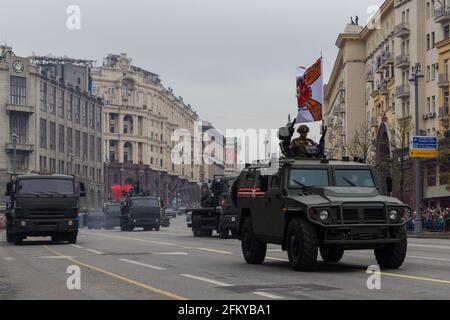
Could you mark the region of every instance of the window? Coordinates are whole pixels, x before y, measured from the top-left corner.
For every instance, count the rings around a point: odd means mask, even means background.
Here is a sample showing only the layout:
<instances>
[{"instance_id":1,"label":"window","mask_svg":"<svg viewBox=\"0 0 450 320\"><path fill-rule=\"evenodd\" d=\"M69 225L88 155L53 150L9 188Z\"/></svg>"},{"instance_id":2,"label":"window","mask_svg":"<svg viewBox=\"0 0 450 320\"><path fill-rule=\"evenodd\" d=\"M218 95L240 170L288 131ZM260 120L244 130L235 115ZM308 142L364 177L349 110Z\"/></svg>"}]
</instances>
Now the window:
<instances>
[{"instance_id":1,"label":"window","mask_svg":"<svg viewBox=\"0 0 450 320\"><path fill-rule=\"evenodd\" d=\"M115 133L116 119L116 114L111 113L110 115L109 113L109 132L111 133Z\"/></svg>"},{"instance_id":2,"label":"window","mask_svg":"<svg viewBox=\"0 0 450 320\"><path fill-rule=\"evenodd\" d=\"M427 112L431 112L431 99L429 96L427 99Z\"/></svg>"},{"instance_id":3,"label":"window","mask_svg":"<svg viewBox=\"0 0 450 320\"><path fill-rule=\"evenodd\" d=\"M56 87L50 86L49 93L49 112L54 115L56 114Z\"/></svg>"},{"instance_id":4,"label":"window","mask_svg":"<svg viewBox=\"0 0 450 320\"><path fill-rule=\"evenodd\" d=\"M430 38L430 34L427 34L427 51L431 49Z\"/></svg>"},{"instance_id":5,"label":"window","mask_svg":"<svg viewBox=\"0 0 450 320\"><path fill-rule=\"evenodd\" d=\"M58 103L58 115L60 118L64 118L64 103L65 95L63 90L59 90Z\"/></svg>"},{"instance_id":6,"label":"window","mask_svg":"<svg viewBox=\"0 0 450 320\"><path fill-rule=\"evenodd\" d=\"M436 76L436 64L432 64L431 71L431 81L434 81Z\"/></svg>"},{"instance_id":7,"label":"window","mask_svg":"<svg viewBox=\"0 0 450 320\"><path fill-rule=\"evenodd\" d=\"M372 174L370 170L336 170L335 174L336 178L336 186L341 187L375 187L375 182L374 182Z\"/></svg>"},{"instance_id":8,"label":"window","mask_svg":"<svg viewBox=\"0 0 450 320\"><path fill-rule=\"evenodd\" d=\"M26 104L26 78L23 77L11 76L10 81L10 104L14 105L18 105L25 106Z\"/></svg>"},{"instance_id":9,"label":"window","mask_svg":"<svg viewBox=\"0 0 450 320\"><path fill-rule=\"evenodd\" d=\"M95 117L96 129L100 131L101 131L102 127L102 114L101 107L97 107L99 106L95 107Z\"/></svg>"},{"instance_id":10,"label":"window","mask_svg":"<svg viewBox=\"0 0 450 320\"><path fill-rule=\"evenodd\" d=\"M80 124L81 105L81 98L77 97L76 99L75 114L75 122L78 124Z\"/></svg>"},{"instance_id":11,"label":"window","mask_svg":"<svg viewBox=\"0 0 450 320\"><path fill-rule=\"evenodd\" d=\"M95 137L91 135L89 137L89 160L91 161L95 161Z\"/></svg>"},{"instance_id":12,"label":"window","mask_svg":"<svg viewBox=\"0 0 450 320\"><path fill-rule=\"evenodd\" d=\"M82 138L82 149L83 161L87 160L88 146L88 135L87 133L83 133Z\"/></svg>"},{"instance_id":13,"label":"window","mask_svg":"<svg viewBox=\"0 0 450 320\"><path fill-rule=\"evenodd\" d=\"M97 153L96 157L97 159L95 160L99 161L103 161L102 156L102 139L98 137L97 138L97 142L96 149Z\"/></svg>"},{"instance_id":14,"label":"window","mask_svg":"<svg viewBox=\"0 0 450 320\"><path fill-rule=\"evenodd\" d=\"M47 121L44 119L40 119L40 147L46 149L47 147Z\"/></svg>"},{"instance_id":15,"label":"window","mask_svg":"<svg viewBox=\"0 0 450 320\"><path fill-rule=\"evenodd\" d=\"M430 66L427 66L427 68L426 81L429 82L431 78L431 70Z\"/></svg>"},{"instance_id":16,"label":"window","mask_svg":"<svg viewBox=\"0 0 450 320\"><path fill-rule=\"evenodd\" d=\"M59 145L58 151L64 153L65 149L65 136L64 127L63 125L59 125L58 128L58 147Z\"/></svg>"},{"instance_id":17,"label":"window","mask_svg":"<svg viewBox=\"0 0 450 320\"><path fill-rule=\"evenodd\" d=\"M81 151L81 134L79 130L76 130L75 135L75 156L80 157Z\"/></svg>"},{"instance_id":18,"label":"window","mask_svg":"<svg viewBox=\"0 0 450 320\"><path fill-rule=\"evenodd\" d=\"M430 113L431 112L436 112L436 96L432 96L432 104Z\"/></svg>"},{"instance_id":19,"label":"window","mask_svg":"<svg viewBox=\"0 0 450 320\"><path fill-rule=\"evenodd\" d=\"M116 150L117 143L116 141L110 140L109 143L109 161L113 163L117 161L116 160L117 148Z\"/></svg>"},{"instance_id":20,"label":"window","mask_svg":"<svg viewBox=\"0 0 450 320\"><path fill-rule=\"evenodd\" d=\"M73 117L73 94L68 94L67 99L67 120L71 121Z\"/></svg>"},{"instance_id":21,"label":"window","mask_svg":"<svg viewBox=\"0 0 450 320\"><path fill-rule=\"evenodd\" d=\"M68 154L72 154L73 152L73 132L72 128L67 128L67 152Z\"/></svg>"},{"instance_id":22,"label":"window","mask_svg":"<svg viewBox=\"0 0 450 320\"><path fill-rule=\"evenodd\" d=\"M294 169L290 171L290 188L316 187L328 186L329 184L328 170L322 170L300 169Z\"/></svg>"},{"instance_id":23,"label":"window","mask_svg":"<svg viewBox=\"0 0 450 320\"><path fill-rule=\"evenodd\" d=\"M86 101L84 101L82 107L82 121L83 125L87 127L88 125L88 102Z\"/></svg>"},{"instance_id":24,"label":"window","mask_svg":"<svg viewBox=\"0 0 450 320\"><path fill-rule=\"evenodd\" d=\"M28 134L28 116L24 114L20 113L11 113L9 119L10 117L10 136L15 133L18 137L17 141L15 141L19 144L27 144L28 140L27 138Z\"/></svg>"},{"instance_id":25,"label":"window","mask_svg":"<svg viewBox=\"0 0 450 320\"><path fill-rule=\"evenodd\" d=\"M47 111L47 83L43 81L40 81L40 110L45 111Z\"/></svg>"},{"instance_id":26,"label":"window","mask_svg":"<svg viewBox=\"0 0 450 320\"><path fill-rule=\"evenodd\" d=\"M89 105L89 126L93 129L94 129L95 119L95 113L94 106L91 102Z\"/></svg>"},{"instance_id":27,"label":"window","mask_svg":"<svg viewBox=\"0 0 450 320\"><path fill-rule=\"evenodd\" d=\"M436 41L435 36L435 32L432 32L431 37L431 47L434 48L435 48L435 42L436 44L435 39Z\"/></svg>"},{"instance_id":28,"label":"window","mask_svg":"<svg viewBox=\"0 0 450 320\"><path fill-rule=\"evenodd\" d=\"M431 15L431 9L430 2L427 2L426 5L426 18L429 19Z\"/></svg>"},{"instance_id":29,"label":"window","mask_svg":"<svg viewBox=\"0 0 450 320\"><path fill-rule=\"evenodd\" d=\"M56 149L56 123L54 122L50 122L49 128L50 142L50 150L55 151Z\"/></svg>"}]
</instances>

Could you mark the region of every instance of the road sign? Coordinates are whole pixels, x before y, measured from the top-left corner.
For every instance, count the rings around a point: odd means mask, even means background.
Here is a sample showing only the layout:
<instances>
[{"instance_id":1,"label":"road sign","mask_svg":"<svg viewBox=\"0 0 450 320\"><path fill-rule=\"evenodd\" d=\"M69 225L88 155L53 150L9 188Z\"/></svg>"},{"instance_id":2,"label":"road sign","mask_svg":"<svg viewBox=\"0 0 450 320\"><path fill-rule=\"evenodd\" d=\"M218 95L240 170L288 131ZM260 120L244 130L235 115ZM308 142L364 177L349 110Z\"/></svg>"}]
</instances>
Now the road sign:
<instances>
[{"instance_id":1,"label":"road sign","mask_svg":"<svg viewBox=\"0 0 450 320\"><path fill-rule=\"evenodd\" d=\"M438 158L438 142L436 137L426 136L414 136L411 142L410 149L410 158Z\"/></svg>"}]
</instances>

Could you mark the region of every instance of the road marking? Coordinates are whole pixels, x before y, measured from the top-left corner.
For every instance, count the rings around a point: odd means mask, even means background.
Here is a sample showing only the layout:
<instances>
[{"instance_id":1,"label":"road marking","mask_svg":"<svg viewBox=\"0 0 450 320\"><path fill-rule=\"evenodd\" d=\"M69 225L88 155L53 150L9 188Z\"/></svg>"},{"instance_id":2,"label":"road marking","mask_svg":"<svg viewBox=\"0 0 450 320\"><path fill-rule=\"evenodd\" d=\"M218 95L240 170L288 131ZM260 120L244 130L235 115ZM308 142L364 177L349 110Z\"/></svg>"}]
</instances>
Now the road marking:
<instances>
[{"instance_id":1,"label":"road marking","mask_svg":"<svg viewBox=\"0 0 450 320\"><path fill-rule=\"evenodd\" d=\"M449 280L445 280L429 278L413 276L397 274L382 272L377 272L375 273L384 276L401 278L406 279L410 279L414 280L431 282L445 284L449 284L450 286L450 282ZM365 273L368 271L366 270L358 270Z\"/></svg>"},{"instance_id":2,"label":"road marking","mask_svg":"<svg viewBox=\"0 0 450 320\"><path fill-rule=\"evenodd\" d=\"M282 252L282 250L280 249L269 249L266 251L271 252Z\"/></svg>"},{"instance_id":3,"label":"road marking","mask_svg":"<svg viewBox=\"0 0 450 320\"><path fill-rule=\"evenodd\" d=\"M155 255L181 255L186 256L189 254L185 252L168 252L166 253L152 253Z\"/></svg>"},{"instance_id":4,"label":"road marking","mask_svg":"<svg viewBox=\"0 0 450 320\"><path fill-rule=\"evenodd\" d=\"M15 259L12 257L6 257L4 258L3 259L3 260L8 261L12 261Z\"/></svg>"},{"instance_id":5,"label":"road marking","mask_svg":"<svg viewBox=\"0 0 450 320\"><path fill-rule=\"evenodd\" d=\"M264 292L253 292L253 294L268 298L273 299L283 299L283 297L271 294Z\"/></svg>"},{"instance_id":6,"label":"road marking","mask_svg":"<svg viewBox=\"0 0 450 320\"><path fill-rule=\"evenodd\" d=\"M234 285L232 285L218 281L206 278L196 276L188 274L181 274L181 276L197 280L209 283L222 287L231 287Z\"/></svg>"},{"instance_id":7,"label":"road marking","mask_svg":"<svg viewBox=\"0 0 450 320\"><path fill-rule=\"evenodd\" d=\"M136 265L152 269L160 271L163 271L167 269L151 265L146 264L131 260L125 259L118 259L121 261Z\"/></svg>"},{"instance_id":8,"label":"road marking","mask_svg":"<svg viewBox=\"0 0 450 320\"><path fill-rule=\"evenodd\" d=\"M266 257L267 260L279 261L288 262L290 261L287 259L286 259L271 257Z\"/></svg>"},{"instance_id":9,"label":"road marking","mask_svg":"<svg viewBox=\"0 0 450 320\"><path fill-rule=\"evenodd\" d=\"M105 253L96 250L90 249L85 249L85 250L98 255L102 255Z\"/></svg>"},{"instance_id":10,"label":"road marking","mask_svg":"<svg viewBox=\"0 0 450 320\"><path fill-rule=\"evenodd\" d=\"M409 248L410 246L415 247L428 248L443 249L450 250L450 246L442 246L430 245L414 244L408 244Z\"/></svg>"},{"instance_id":11,"label":"road marking","mask_svg":"<svg viewBox=\"0 0 450 320\"><path fill-rule=\"evenodd\" d=\"M153 244L157 244L169 246L178 246L177 244L162 242L153 241L142 239L137 238L133 238L118 236L114 236L102 234L94 233L88 233L91 235L95 235L109 238L122 239L136 241L149 243Z\"/></svg>"},{"instance_id":12,"label":"road marking","mask_svg":"<svg viewBox=\"0 0 450 320\"><path fill-rule=\"evenodd\" d=\"M233 253L228 251L224 251L212 249L206 248L196 248L196 249L209 252L218 253L229 255L233 255Z\"/></svg>"},{"instance_id":13,"label":"road marking","mask_svg":"<svg viewBox=\"0 0 450 320\"><path fill-rule=\"evenodd\" d=\"M83 249L83 247L78 245L72 244L71 245L72 247L80 249Z\"/></svg>"},{"instance_id":14,"label":"road marking","mask_svg":"<svg viewBox=\"0 0 450 320\"><path fill-rule=\"evenodd\" d=\"M42 259L61 259L74 258L71 256L42 256L38 258Z\"/></svg>"},{"instance_id":15,"label":"road marking","mask_svg":"<svg viewBox=\"0 0 450 320\"><path fill-rule=\"evenodd\" d=\"M450 259L437 258L427 257L417 256L413 256L407 255L407 258L421 259L424 260L439 261L450 262Z\"/></svg>"},{"instance_id":16,"label":"road marking","mask_svg":"<svg viewBox=\"0 0 450 320\"><path fill-rule=\"evenodd\" d=\"M179 295L160 289L151 286L134 280L128 278L103 269L78 261L72 258L67 258L65 259L77 265L93 270L111 277L147 290L176 300L188 300L188 299ZM64 256L58 252L51 249L47 246L43 247L49 251L55 255Z\"/></svg>"}]
</instances>

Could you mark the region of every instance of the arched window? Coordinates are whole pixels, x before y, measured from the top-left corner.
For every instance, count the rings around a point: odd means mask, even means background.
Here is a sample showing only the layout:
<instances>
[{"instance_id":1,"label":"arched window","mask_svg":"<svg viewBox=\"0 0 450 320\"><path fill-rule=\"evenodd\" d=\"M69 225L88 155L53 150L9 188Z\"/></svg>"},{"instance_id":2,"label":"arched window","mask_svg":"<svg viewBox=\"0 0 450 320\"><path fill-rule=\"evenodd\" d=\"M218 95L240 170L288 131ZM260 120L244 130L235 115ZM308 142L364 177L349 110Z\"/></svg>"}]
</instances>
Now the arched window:
<instances>
[{"instance_id":1,"label":"arched window","mask_svg":"<svg viewBox=\"0 0 450 320\"><path fill-rule=\"evenodd\" d=\"M134 129L133 122L133 118L131 116L127 115L124 117L123 132L125 134L133 134Z\"/></svg>"}]
</instances>

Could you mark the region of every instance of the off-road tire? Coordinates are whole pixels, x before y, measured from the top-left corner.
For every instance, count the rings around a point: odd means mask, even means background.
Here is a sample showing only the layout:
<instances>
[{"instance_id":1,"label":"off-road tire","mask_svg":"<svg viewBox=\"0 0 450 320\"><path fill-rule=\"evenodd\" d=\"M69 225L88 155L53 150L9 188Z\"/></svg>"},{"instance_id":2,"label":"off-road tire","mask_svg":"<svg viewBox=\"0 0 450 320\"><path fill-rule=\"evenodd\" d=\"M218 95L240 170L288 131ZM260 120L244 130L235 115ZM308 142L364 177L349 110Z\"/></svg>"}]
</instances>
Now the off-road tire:
<instances>
[{"instance_id":1,"label":"off-road tire","mask_svg":"<svg viewBox=\"0 0 450 320\"><path fill-rule=\"evenodd\" d=\"M314 228L309 222L302 218L293 218L289 223L289 224L286 236L286 241L289 260L292 267L295 271L310 271L314 269L317 263L318 247L318 242L316 230Z\"/></svg>"},{"instance_id":2,"label":"off-road tire","mask_svg":"<svg viewBox=\"0 0 450 320\"><path fill-rule=\"evenodd\" d=\"M13 238L13 234L10 227L9 228L7 224L6 229L6 237L7 243L13 243L14 239Z\"/></svg>"},{"instance_id":3,"label":"off-road tire","mask_svg":"<svg viewBox=\"0 0 450 320\"><path fill-rule=\"evenodd\" d=\"M61 234L55 234L57 235L52 235L51 238L52 242L59 242L63 240L63 236L62 238Z\"/></svg>"},{"instance_id":4,"label":"off-road tire","mask_svg":"<svg viewBox=\"0 0 450 320\"><path fill-rule=\"evenodd\" d=\"M200 232L201 230L198 223L198 219L197 216L193 216L195 217L192 217L192 226L193 236L196 237L200 237Z\"/></svg>"},{"instance_id":5,"label":"off-road tire","mask_svg":"<svg viewBox=\"0 0 450 320\"><path fill-rule=\"evenodd\" d=\"M219 235L220 239L227 239L229 234L229 229L225 228L222 228L222 226L219 230Z\"/></svg>"},{"instance_id":6,"label":"off-road tire","mask_svg":"<svg viewBox=\"0 0 450 320\"><path fill-rule=\"evenodd\" d=\"M241 244L244 257L245 261L249 264L261 264L264 262L267 250L267 244L258 240L254 235L251 217L247 217L243 222L242 231L242 240Z\"/></svg>"},{"instance_id":7,"label":"off-road tire","mask_svg":"<svg viewBox=\"0 0 450 320\"><path fill-rule=\"evenodd\" d=\"M70 245L71 244L76 244L77 242L77 233L69 233L66 237L66 238Z\"/></svg>"},{"instance_id":8,"label":"off-road tire","mask_svg":"<svg viewBox=\"0 0 450 320\"><path fill-rule=\"evenodd\" d=\"M160 231L160 226L158 226L153 229L156 231Z\"/></svg>"},{"instance_id":9,"label":"off-road tire","mask_svg":"<svg viewBox=\"0 0 450 320\"><path fill-rule=\"evenodd\" d=\"M399 227L395 232L395 237L401 239L401 242L389 244L381 248L375 249L375 256L378 263L381 268L390 269L398 269L403 263L405 259L407 251L407 236L406 231L404 227Z\"/></svg>"},{"instance_id":10,"label":"off-road tire","mask_svg":"<svg viewBox=\"0 0 450 320\"><path fill-rule=\"evenodd\" d=\"M236 229L231 229L232 238L233 238L237 239L238 237L238 230Z\"/></svg>"},{"instance_id":11,"label":"off-road tire","mask_svg":"<svg viewBox=\"0 0 450 320\"><path fill-rule=\"evenodd\" d=\"M13 244L17 246L22 244L22 242L24 238L22 235L15 233L17 234L13 234Z\"/></svg>"},{"instance_id":12,"label":"off-road tire","mask_svg":"<svg viewBox=\"0 0 450 320\"><path fill-rule=\"evenodd\" d=\"M339 247L334 247L330 248L320 248L320 254L322 258L325 262L339 262L342 258L344 254L344 249Z\"/></svg>"},{"instance_id":13,"label":"off-road tire","mask_svg":"<svg viewBox=\"0 0 450 320\"><path fill-rule=\"evenodd\" d=\"M200 237L212 237L213 230L207 229L200 229Z\"/></svg>"},{"instance_id":14,"label":"off-road tire","mask_svg":"<svg viewBox=\"0 0 450 320\"><path fill-rule=\"evenodd\" d=\"M146 231L153 231L153 227L144 227L143 230Z\"/></svg>"}]
</instances>

